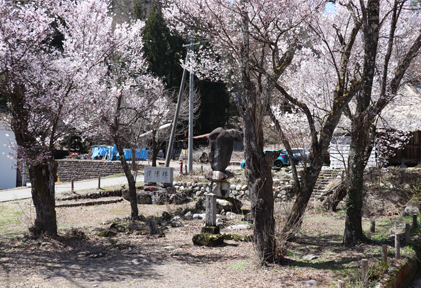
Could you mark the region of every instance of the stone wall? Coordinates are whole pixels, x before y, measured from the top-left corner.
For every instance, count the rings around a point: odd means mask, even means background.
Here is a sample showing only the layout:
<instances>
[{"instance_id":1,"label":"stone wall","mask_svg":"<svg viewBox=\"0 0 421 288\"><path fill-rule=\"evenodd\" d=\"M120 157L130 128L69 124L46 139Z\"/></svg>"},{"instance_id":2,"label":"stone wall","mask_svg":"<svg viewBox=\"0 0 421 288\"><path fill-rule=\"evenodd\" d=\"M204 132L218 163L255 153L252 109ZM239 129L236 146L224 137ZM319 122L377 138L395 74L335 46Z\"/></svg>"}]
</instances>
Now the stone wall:
<instances>
[{"instance_id":1,"label":"stone wall","mask_svg":"<svg viewBox=\"0 0 421 288\"><path fill-rule=\"evenodd\" d=\"M124 173L121 165L120 161L113 161L91 160L58 160L58 175L61 182L69 182L73 179L76 181L80 180L91 179L117 174ZM131 165L131 162L128 163Z\"/></svg>"}]
</instances>

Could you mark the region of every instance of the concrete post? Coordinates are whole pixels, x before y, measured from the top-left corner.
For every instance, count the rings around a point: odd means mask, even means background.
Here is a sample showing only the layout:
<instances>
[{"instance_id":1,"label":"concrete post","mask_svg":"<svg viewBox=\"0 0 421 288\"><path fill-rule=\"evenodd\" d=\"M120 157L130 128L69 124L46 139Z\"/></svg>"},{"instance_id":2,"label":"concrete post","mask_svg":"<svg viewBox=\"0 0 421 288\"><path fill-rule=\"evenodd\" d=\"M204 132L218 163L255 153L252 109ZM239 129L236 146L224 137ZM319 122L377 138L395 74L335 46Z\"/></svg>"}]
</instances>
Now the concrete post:
<instances>
[{"instance_id":1,"label":"concrete post","mask_svg":"<svg viewBox=\"0 0 421 288\"><path fill-rule=\"evenodd\" d=\"M411 224L407 223L405 225L405 239L406 243L410 243L411 242L410 235L410 225Z\"/></svg>"},{"instance_id":2,"label":"concrete post","mask_svg":"<svg viewBox=\"0 0 421 288\"><path fill-rule=\"evenodd\" d=\"M382 247L382 251L383 261L386 265L387 263L387 244L383 244Z\"/></svg>"},{"instance_id":3,"label":"concrete post","mask_svg":"<svg viewBox=\"0 0 421 288\"><path fill-rule=\"evenodd\" d=\"M368 287L369 282L368 279L368 274L369 270L368 259L362 259L362 277L363 287Z\"/></svg>"},{"instance_id":4,"label":"concrete post","mask_svg":"<svg viewBox=\"0 0 421 288\"><path fill-rule=\"evenodd\" d=\"M401 234L397 233L395 235L395 257L396 259L400 259L400 235Z\"/></svg>"},{"instance_id":5,"label":"concrete post","mask_svg":"<svg viewBox=\"0 0 421 288\"><path fill-rule=\"evenodd\" d=\"M208 193L206 196L206 204L205 202L206 208L206 226L216 226L216 195L212 193Z\"/></svg>"}]
</instances>

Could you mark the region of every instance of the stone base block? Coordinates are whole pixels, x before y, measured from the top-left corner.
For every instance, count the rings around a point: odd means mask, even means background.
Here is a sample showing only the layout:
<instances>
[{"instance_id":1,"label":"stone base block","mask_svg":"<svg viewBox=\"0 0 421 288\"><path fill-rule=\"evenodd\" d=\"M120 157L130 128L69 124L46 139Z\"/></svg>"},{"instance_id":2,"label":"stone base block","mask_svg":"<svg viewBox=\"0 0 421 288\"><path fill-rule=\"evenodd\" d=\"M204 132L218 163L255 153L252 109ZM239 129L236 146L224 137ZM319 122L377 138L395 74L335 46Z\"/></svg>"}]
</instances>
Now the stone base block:
<instances>
[{"instance_id":1,"label":"stone base block","mask_svg":"<svg viewBox=\"0 0 421 288\"><path fill-rule=\"evenodd\" d=\"M214 234L218 234L220 233L220 229L219 226L203 226L201 232L204 233Z\"/></svg>"},{"instance_id":2,"label":"stone base block","mask_svg":"<svg viewBox=\"0 0 421 288\"><path fill-rule=\"evenodd\" d=\"M213 234L205 233L201 233L193 236L192 240L195 245L213 247L224 243L224 237L220 234Z\"/></svg>"}]
</instances>

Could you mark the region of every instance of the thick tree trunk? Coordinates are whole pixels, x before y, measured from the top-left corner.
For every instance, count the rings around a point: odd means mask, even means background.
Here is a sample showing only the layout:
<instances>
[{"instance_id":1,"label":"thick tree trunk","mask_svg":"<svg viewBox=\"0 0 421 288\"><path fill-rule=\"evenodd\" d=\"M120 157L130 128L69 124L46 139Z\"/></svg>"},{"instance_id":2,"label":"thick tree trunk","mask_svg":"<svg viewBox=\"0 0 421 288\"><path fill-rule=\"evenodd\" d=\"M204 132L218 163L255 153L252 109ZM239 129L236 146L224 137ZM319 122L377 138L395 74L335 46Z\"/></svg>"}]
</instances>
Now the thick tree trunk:
<instances>
[{"instance_id":1,"label":"thick tree trunk","mask_svg":"<svg viewBox=\"0 0 421 288\"><path fill-rule=\"evenodd\" d=\"M57 226L55 206L55 183L57 175L57 162L52 159L48 159L48 160L36 165L31 166L29 169L31 180L31 189L32 197L36 212L36 216L34 226L29 229L36 238L44 234L53 237L57 236Z\"/></svg>"},{"instance_id":2,"label":"thick tree trunk","mask_svg":"<svg viewBox=\"0 0 421 288\"><path fill-rule=\"evenodd\" d=\"M367 111L370 105L374 75L375 71L379 32L380 27L379 22L380 4L380 0L368 0L365 13L366 19L363 26L364 44L364 59L362 81L363 79L362 91L356 96L357 104L355 116L352 118L351 139L348 163L347 188L347 197L346 201L347 211L343 244L346 245L351 245L358 241L364 240L361 217L362 205L363 176L365 165L366 148L370 145L369 140L370 129L372 121Z\"/></svg>"},{"instance_id":3,"label":"thick tree trunk","mask_svg":"<svg viewBox=\"0 0 421 288\"><path fill-rule=\"evenodd\" d=\"M363 197L362 193L363 189L363 176L365 165L365 148L371 143L367 143L369 137L362 124L357 121L354 121L351 134L350 152L349 153L347 182L346 183L347 188L346 209L347 209L346 216L345 234L344 235L343 244L348 246L360 241L364 240L364 235L362 229L362 223L361 214L363 201Z\"/></svg>"},{"instance_id":4,"label":"thick tree trunk","mask_svg":"<svg viewBox=\"0 0 421 288\"><path fill-rule=\"evenodd\" d=\"M16 92L8 97L12 104L12 119L11 123L19 149L18 152L18 157L28 165L31 182L31 193L36 212L36 216L34 226L29 229L35 237L46 235L53 237L57 236L57 224L55 206L55 182L57 175L57 164L52 157L45 156L41 159L37 159L43 155L50 155L51 151L44 147L39 147L36 140L28 129L28 119L30 119L30 115L29 111L26 107L24 93L25 90L23 86L16 86Z\"/></svg>"},{"instance_id":5,"label":"thick tree trunk","mask_svg":"<svg viewBox=\"0 0 421 288\"><path fill-rule=\"evenodd\" d=\"M137 220L139 215L137 203L137 199L135 182L133 174L132 174L129 166L124 156L124 150L120 142L116 136L114 139L115 143L120 156L120 161L124 172L128 182L130 199L131 209L131 219L133 220Z\"/></svg>"},{"instance_id":6,"label":"thick tree trunk","mask_svg":"<svg viewBox=\"0 0 421 288\"><path fill-rule=\"evenodd\" d=\"M275 259L276 245L274 235L274 225L275 223L273 215L274 208L273 189L273 182L271 172L271 161L263 153L263 133L261 125L253 122L249 115L244 115L243 118L244 131L245 155L246 160L245 173L250 194L251 202L251 211L254 222L253 228L255 249L259 259L262 262L273 262Z\"/></svg>"},{"instance_id":7,"label":"thick tree trunk","mask_svg":"<svg viewBox=\"0 0 421 288\"><path fill-rule=\"evenodd\" d=\"M271 163L263 153L263 129L262 125L263 111L267 106L261 97L268 99L271 91L268 86L265 95L259 95L255 88L250 78L249 59L250 50L249 43L249 37L248 16L245 9L242 19L241 76L242 81L240 89L239 107L243 117L243 125L245 149L245 174L250 193L251 203L251 212L254 223L253 227L254 233L254 246L258 259L262 262L275 262L276 247L274 225L275 223L273 213L274 208L273 189L273 183L271 171Z\"/></svg>"}]
</instances>

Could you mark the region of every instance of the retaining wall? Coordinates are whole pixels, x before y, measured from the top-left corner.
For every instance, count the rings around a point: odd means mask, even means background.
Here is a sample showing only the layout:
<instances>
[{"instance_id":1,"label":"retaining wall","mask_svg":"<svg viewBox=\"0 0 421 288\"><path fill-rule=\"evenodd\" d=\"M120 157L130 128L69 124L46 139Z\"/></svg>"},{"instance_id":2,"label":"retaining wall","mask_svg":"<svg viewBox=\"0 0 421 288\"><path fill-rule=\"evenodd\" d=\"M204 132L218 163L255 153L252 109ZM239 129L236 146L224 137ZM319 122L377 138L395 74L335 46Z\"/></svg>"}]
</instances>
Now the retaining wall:
<instances>
[{"instance_id":1,"label":"retaining wall","mask_svg":"<svg viewBox=\"0 0 421 288\"><path fill-rule=\"evenodd\" d=\"M75 181L88 179L92 179L122 173L124 173L120 161L84 160L69 160L58 160L58 175L61 182L68 182L74 179ZM132 162L128 162L130 166Z\"/></svg>"}]
</instances>

